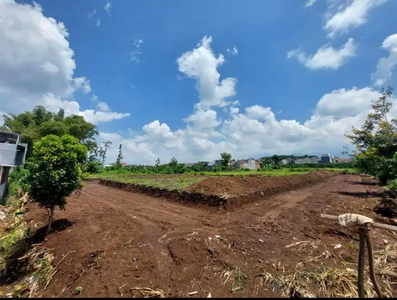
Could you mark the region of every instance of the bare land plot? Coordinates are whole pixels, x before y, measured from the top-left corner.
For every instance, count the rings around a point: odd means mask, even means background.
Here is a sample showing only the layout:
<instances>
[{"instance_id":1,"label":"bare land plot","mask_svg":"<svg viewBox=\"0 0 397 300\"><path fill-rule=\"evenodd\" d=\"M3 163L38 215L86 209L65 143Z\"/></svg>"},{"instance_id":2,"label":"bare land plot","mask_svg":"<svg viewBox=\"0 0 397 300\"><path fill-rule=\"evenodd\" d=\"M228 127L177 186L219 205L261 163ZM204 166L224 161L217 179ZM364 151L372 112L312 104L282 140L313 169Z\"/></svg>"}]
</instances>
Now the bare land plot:
<instances>
[{"instance_id":1,"label":"bare land plot","mask_svg":"<svg viewBox=\"0 0 397 300\"><path fill-rule=\"evenodd\" d=\"M367 177L358 175L335 175L319 184L273 196L265 196L231 211L198 208L140 194L119 190L101 185L94 181L87 183L79 196L71 197L65 211L56 211L57 230L40 243L42 247L53 249L56 257L55 265L63 259L46 291L42 291L43 296L95 297L140 296L156 292L165 296L186 296L193 291L192 297L236 297L262 297L279 296L285 291L282 282L297 271L301 274L316 274L330 267L337 270L356 269L358 245L356 232L320 218L321 213L337 214L349 212L361 213L378 220L385 221L373 212L373 208L380 200L384 192ZM372 234L373 244L376 253L385 249L384 240L391 244L396 242L396 237L389 232L374 229ZM46 213L31 203L28 218L37 222L46 220ZM321 290L313 282L306 288L321 297ZM395 286L390 285L393 295L397 296ZM82 287L82 292L76 295L76 287Z\"/></svg>"}]
</instances>

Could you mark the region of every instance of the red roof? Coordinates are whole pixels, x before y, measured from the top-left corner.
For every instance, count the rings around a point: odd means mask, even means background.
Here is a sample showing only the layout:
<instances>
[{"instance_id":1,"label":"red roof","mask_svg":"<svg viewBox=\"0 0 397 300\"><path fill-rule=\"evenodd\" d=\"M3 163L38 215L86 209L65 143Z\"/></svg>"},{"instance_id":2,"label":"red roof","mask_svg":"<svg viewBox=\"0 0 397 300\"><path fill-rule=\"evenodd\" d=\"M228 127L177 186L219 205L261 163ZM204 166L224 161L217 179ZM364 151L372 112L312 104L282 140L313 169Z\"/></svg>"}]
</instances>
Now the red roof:
<instances>
[{"instance_id":1,"label":"red roof","mask_svg":"<svg viewBox=\"0 0 397 300\"><path fill-rule=\"evenodd\" d=\"M350 158L340 158L340 162L350 162L353 160Z\"/></svg>"}]
</instances>

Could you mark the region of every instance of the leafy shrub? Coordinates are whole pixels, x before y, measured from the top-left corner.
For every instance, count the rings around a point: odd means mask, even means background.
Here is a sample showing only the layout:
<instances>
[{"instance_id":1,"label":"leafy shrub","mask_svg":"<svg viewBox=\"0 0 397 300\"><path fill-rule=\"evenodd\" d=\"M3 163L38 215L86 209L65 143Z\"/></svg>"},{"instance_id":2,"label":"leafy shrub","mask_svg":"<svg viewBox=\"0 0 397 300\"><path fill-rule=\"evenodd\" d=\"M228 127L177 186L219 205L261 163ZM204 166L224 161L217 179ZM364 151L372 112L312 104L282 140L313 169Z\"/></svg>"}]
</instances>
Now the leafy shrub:
<instances>
[{"instance_id":1,"label":"leafy shrub","mask_svg":"<svg viewBox=\"0 0 397 300\"><path fill-rule=\"evenodd\" d=\"M34 143L33 155L28 160L26 166L29 172L26 178L28 192L31 199L47 210L49 214L49 225L46 233L50 232L55 207L58 206L63 210L66 204L66 197L77 189L81 188L82 171L80 167L85 160L87 155L87 148L80 143L78 139L70 135L65 135L61 137L53 135L49 135Z\"/></svg>"}]
</instances>

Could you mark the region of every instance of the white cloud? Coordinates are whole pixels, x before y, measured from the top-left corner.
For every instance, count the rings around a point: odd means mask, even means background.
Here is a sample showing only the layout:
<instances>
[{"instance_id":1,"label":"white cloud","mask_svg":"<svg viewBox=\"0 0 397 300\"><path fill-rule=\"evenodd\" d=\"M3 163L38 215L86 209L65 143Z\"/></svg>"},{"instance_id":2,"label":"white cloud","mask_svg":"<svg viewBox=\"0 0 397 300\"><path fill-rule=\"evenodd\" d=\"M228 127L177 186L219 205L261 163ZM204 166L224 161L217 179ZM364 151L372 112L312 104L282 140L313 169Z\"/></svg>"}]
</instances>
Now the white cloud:
<instances>
[{"instance_id":1,"label":"white cloud","mask_svg":"<svg viewBox=\"0 0 397 300\"><path fill-rule=\"evenodd\" d=\"M217 114L215 110L209 109L201 108L198 106L193 114L184 119L186 121L184 122L193 123L193 127L198 130L202 130L212 128L217 126L221 123L217 120Z\"/></svg>"},{"instance_id":2,"label":"white cloud","mask_svg":"<svg viewBox=\"0 0 397 300\"><path fill-rule=\"evenodd\" d=\"M195 78L197 81L196 87L199 92L200 104L209 107L219 105L227 98L235 95L235 87L237 80L234 78L229 77L224 79L219 82L220 75L217 69L220 66L225 62L224 56L221 54L216 58L210 46L213 38L205 36L195 49L184 53L177 59L178 69L187 76L191 78Z\"/></svg>"},{"instance_id":3,"label":"white cloud","mask_svg":"<svg viewBox=\"0 0 397 300\"><path fill-rule=\"evenodd\" d=\"M98 101L98 96L96 95L92 95L91 100L95 102Z\"/></svg>"},{"instance_id":4,"label":"white cloud","mask_svg":"<svg viewBox=\"0 0 397 300\"><path fill-rule=\"evenodd\" d=\"M397 34L392 34L385 39L382 44L382 48L388 51L390 56L379 59L375 73L372 74L371 77L374 82L375 86L381 86L385 84L392 76L392 72L397 65Z\"/></svg>"},{"instance_id":5,"label":"white cloud","mask_svg":"<svg viewBox=\"0 0 397 300\"><path fill-rule=\"evenodd\" d=\"M72 115L72 114L79 115L84 117L86 121L96 124L103 122L110 122L114 120L118 120L130 116L130 113L121 113L106 111L96 111L91 109L80 111L80 106L77 101L72 101L62 100L54 95L52 94L47 94L44 98L43 104L47 110L57 112L61 107L65 112L65 116Z\"/></svg>"},{"instance_id":6,"label":"white cloud","mask_svg":"<svg viewBox=\"0 0 397 300\"><path fill-rule=\"evenodd\" d=\"M99 111L106 112L110 111L110 107L109 106L106 102L100 102L102 101L98 102L97 107Z\"/></svg>"},{"instance_id":7,"label":"white cloud","mask_svg":"<svg viewBox=\"0 0 397 300\"><path fill-rule=\"evenodd\" d=\"M232 56L234 56L238 55L238 50L236 46L235 46L231 49L228 48L227 51L227 53Z\"/></svg>"},{"instance_id":8,"label":"white cloud","mask_svg":"<svg viewBox=\"0 0 397 300\"><path fill-rule=\"evenodd\" d=\"M58 73L58 71L59 71L57 66L49 62L45 62L42 66L42 67L47 73L54 74Z\"/></svg>"},{"instance_id":9,"label":"white cloud","mask_svg":"<svg viewBox=\"0 0 397 300\"><path fill-rule=\"evenodd\" d=\"M305 8L307 8L313 6L316 2L318 0L307 0L305 3Z\"/></svg>"},{"instance_id":10,"label":"white cloud","mask_svg":"<svg viewBox=\"0 0 397 300\"><path fill-rule=\"evenodd\" d=\"M115 143L123 143L125 161L129 163L146 163L153 164L157 156L164 163L175 157L181 162L195 162L201 160L210 160L219 159L219 153L226 151L231 153L234 158L261 157L265 155L282 154L313 154L318 155L330 152L334 155L340 155L342 148L348 141L344 135L351 132L352 126L360 127L371 108L371 100L379 99L380 93L368 87L347 89L342 88L323 95L319 100L312 116L303 122L292 119L277 119L275 114L270 107L255 105L245 108L242 113L235 105L239 102L227 101L223 95L235 95L235 85L232 89L224 87L227 91L217 95L216 89L223 85L219 81L220 76L218 68L224 60L222 55L215 57L209 45L211 38L204 37L200 44L194 49L183 54L178 60L178 67L185 75L196 79L199 96L199 102L195 105L193 114L184 119L186 127L172 131L168 125L157 120L143 126L141 135L134 132L128 132L128 138L124 138L119 134L113 136ZM117 155L117 146L109 154L109 162L115 162ZM392 102L396 105L389 115L397 118L397 100L393 97ZM227 114L223 119L218 117L217 112L220 108Z\"/></svg>"},{"instance_id":11,"label":"white cloud","mask_svg":"<svg viewBox=\"0 0 397 300\"><path fill-rule=\"evenodd\" d=\"M1 109L9 113L19 113L23 111L30 110L37 105L44 105L48 110L56 112L63 107L66 114L79 114L89 117L94 123L105 122L125 117L129 115L112 112L96 112L92 110L81 111L78 102L74 100L75 93L79 91L86 93L91 93L91 81L85 77L73 77L76 64L73 58L74 54L67 39L68 33L63 23L52 18L44 16L41 7L37 4L32 5L16 3L12 0L0 0L0 97Z\"/></svg>"},{"instance_id":12,"label":"white cloud","mask_svg":"<svg viewBox=\"0 0 397 300\"><path fill-rule=\"evenodd\" d=\"M109 112L90 110L85 110L83 111L79 111L75 114L82 116L83 116L86 121L91 123L96 124L104 122L110 122L114 120L119 120L123 118L131 116L130 115L130 113L125 113Z\"/></svg>"},{"instance_id":13,"label":"white cloud","mask_svg":"<svg viewBox=\"0 0 397 300\"><path fill-rule=\"evenodd\" d=\"M358 89L357 87L353 87L353 88L349 90L344 89L335 90L330 93L326 94L321 98L317 104L316 109L316 115L323 116L332 116L335 118L341 118L359 114L361 112L367 110L370 106L371 100L375 100L379 98L379 93L367 87L362 89Z\"/></svg>"},{"instance_id":14,"label":"white cloud","mask_svg":"<svg viewBox=\"0 0 397 300\"><path fill-rule=\"evenodd\" d=\"M324 28L328 33L328 38L333 38L339 35L349 32L349 30L358 27L367 22L367 18L370 11L388 1L386 0L352 0L350 5L340 5L337 12L333 14L330 12L328 12L329 17L324 27Z\"/></svg>"},{"instance_id":15,"label":"white cloud","mask_svg":"<svg viewBox=\"0 0 397 300\"><path fill-rule=\"evenodd\" d=\"M110 13L112 6L111 8L111 3L109 2L108 1L104 7L104 10L109 14L107 15L111 15L111 11Z\"/></svg>"},{"instance_id":16,"label":"white cloud","mask_svg":"<svg viewBox=\"0 0 397 300\"><path fill-rule=\"evenodd\" d=\"M319 155L324 152L339 156L343 146L349 142L343 134L351 133L352 126L360 127L371 108L371 100L379 99L380 93L367 87L361 89L354 87L350 89L339 89L324 95L319 101L313 115L305 122L285 119L277 120L271 108L257 105L245 108L245 113L239 113L238 108L230 107L230 115L223 122L218 121L207 128L188 127L173 132L167 124L156 121L143 126L144 135L135 135L125 139L118 135L122 142L128 141L131 145L131 160L127 162L155 164L152 158L160 157L162 162L167 162L174 156L181 162L190 162L219 159L219 153L226 151L231 153L234 158L261 157L265 155L282 154L312 154ZM390 117L397 117L397 99L392 98L395 107L390 114ZM217 119L215 112L209 112L209 124ZM117 151L109 156L109 162L116 161ZM144 144L138 149L146 149L139 153L135 152L140 143ZM195 115L201 115L201 111ZM195 117L196 123L199 118ZM207 123L203 121L198 124Z\"/></svg>"},{"instance_id":17,"label":"white cloud","mask_svg":"<svg viewBox=\"0 0 397 300\"><path fill-rule=\"evenodd\" d=\"M139 58L138 58L141 53L141 44L142 44L145 42L141 39L135 39L133 44L135 49L134 50L130 52L130 59L131 61L139 63Z\"/></svg>"},{"instance_id":18,"label":"white cloud","mask_svg":"<svg viewBox=\"0 0 397 300\"><path fill-rule=\"evenodd\" d=\"M354 43L354 39L350 38L347 42L338 49L336 49L329 45L324 45L319 48L317 52L313 55L306 55L302 50L298 49L289 51L287 57L290 58L296 57L301 64L312 70L325 69L331 69L335 70L345 64L350 58L355 57L358 46Z\"/></svg>"},{"instance_id":19,"label":"white cloud","mask_svg":"<svg viewBox=\"0 0 397 300\"><path fill-rule=\"evenodd\" d=\"M274 118L274 114L273 113L269 107L264 108L264 107L257 105L253 105L255 106L248 107L245 109L247 117L254 119L263 119Z\"/></svg>"},{"instance_id":20,"label":"white cloud","mask_svg":"<svg viewBox=\"0 0 397 300\"><path fill-rule=\"evenodd\" d=\"M239 108L235 107L231 106L233 107L230 107L230 115L237 114L239 112Z\"/></svg>"}]
</instances>

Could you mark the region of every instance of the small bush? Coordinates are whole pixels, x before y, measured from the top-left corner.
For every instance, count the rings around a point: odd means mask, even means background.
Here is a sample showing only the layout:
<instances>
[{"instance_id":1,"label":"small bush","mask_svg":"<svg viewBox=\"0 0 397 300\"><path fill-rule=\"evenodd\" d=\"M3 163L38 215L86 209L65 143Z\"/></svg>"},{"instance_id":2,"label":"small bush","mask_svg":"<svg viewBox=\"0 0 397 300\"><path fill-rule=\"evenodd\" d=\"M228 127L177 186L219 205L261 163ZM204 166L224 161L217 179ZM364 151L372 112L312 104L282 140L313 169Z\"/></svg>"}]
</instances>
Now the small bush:
<instances>
[{"instance_id":1,"label":"small bush","mask_svg":"<svg viewBox=\"0 0 397 300\"><path fill-rule=\"evenodd\" d=\"M397 191L397 179L393 179L395 180L390 180L388 183L388 187L393 189Z\"/></svg>"}]
</instances>

